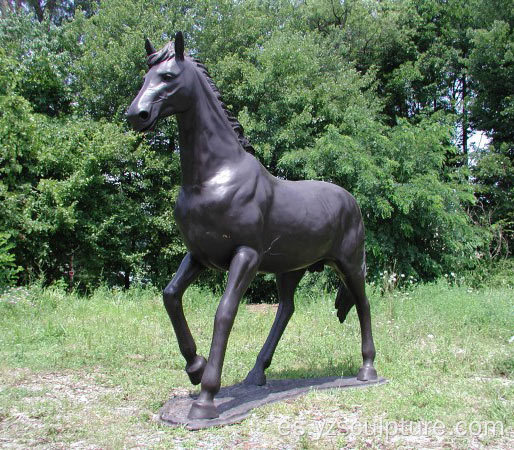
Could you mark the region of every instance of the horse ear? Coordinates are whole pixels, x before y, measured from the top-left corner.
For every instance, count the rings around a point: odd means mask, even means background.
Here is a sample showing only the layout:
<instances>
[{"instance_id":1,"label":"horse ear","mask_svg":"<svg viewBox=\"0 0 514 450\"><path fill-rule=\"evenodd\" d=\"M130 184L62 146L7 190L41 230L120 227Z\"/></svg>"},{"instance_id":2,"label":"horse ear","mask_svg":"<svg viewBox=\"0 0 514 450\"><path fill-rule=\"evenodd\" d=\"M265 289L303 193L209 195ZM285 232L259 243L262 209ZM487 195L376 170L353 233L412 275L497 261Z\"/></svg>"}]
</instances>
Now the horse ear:
<instances>
[{"instance_id":1,"label":"horse ear","mask_svg":"<svg viewBox=\"0 0 514 450\"><path fill-rule=\"evenodd\" d=\"M148 38L145 38L145 48L148 56L156 52L156 51Z\"/></svg>"},{"instance_id":2,"label":"horse ear","mask_svg":"<svg viewBox=\"0 0 514 450\"><path fill-rule=\"evenodd\" d=\"M184 42L183 33L180 31L176 33L175 38L175 57L180 60L184 60Z\"/></svg>"}]
</instances>

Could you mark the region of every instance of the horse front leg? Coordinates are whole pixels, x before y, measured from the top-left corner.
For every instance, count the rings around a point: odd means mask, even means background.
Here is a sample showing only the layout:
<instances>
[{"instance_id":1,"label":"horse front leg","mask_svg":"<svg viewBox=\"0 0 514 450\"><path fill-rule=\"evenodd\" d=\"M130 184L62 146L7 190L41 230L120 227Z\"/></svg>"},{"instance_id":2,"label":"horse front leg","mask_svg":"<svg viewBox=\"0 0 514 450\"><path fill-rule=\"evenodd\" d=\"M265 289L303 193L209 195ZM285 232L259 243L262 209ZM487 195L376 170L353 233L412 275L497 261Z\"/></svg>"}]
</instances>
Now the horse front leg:
<instances>
[{"instance_id":1,"label":"horse front leg","mask_svg":"<svg viewBox=\"0 0 514 450\"><path fill-rule=\"evenodd\" d=\"M221 384L221 373L229 335L236 315L239 303L247 288L257 272L261 256L254 249L247 247L240 247L233 257L230 265L227 285L217 310L215 318L213 335L209 357L201 381L201 391L198 399L191 407L188 417L192 419L210 419L220 416L214 403L214 397L219 391Z\"/></svg>"},{"instance_id":2,"label":"horse front leg","mask_svg":"<svg viewBox=\"0 0 514 450\"><path fill-rule=\"evenodd\" d=\"M186 361L186 371L192 383L196 385L200 383L206 363L205 358L196 354L197 348L184 315L182 303L182 297L184 292L205 267L195 260L189 252L183 259L175 275L172 280L163 291L163 299L166 310L174 328L180 350Z\"/></svg>"}]
</instances>

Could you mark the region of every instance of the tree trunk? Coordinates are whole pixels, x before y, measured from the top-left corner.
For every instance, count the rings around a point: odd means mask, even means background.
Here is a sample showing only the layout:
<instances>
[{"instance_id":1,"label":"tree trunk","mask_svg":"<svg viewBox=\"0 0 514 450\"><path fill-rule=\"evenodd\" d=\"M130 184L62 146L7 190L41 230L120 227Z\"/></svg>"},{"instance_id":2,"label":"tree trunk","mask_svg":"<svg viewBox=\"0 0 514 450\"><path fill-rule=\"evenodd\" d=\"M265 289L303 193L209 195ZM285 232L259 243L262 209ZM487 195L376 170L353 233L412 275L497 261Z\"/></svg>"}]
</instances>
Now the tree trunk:
<instances>
[{"instance_id":1,"label":"tree trunk","mask_svg":"<svg viewBox=\"0 0 514 450\"><path fill-rule=\"evenodd\" d=\"M125 289L129 289L130 287L130 271L126 270L124 276L124 287Z\"/></svg>"},{"instance_id":2,"label":"tree trunk","mask_svg":"<svg viewBox=\"0 0 514 450\"><path fill-rule=\"evenodd\" d=\"M8 0L0 0L0 11L3 19L7 13L9 9L10 10L12 11L12 6L9 2Z\"/></svg>"},{"instance_id":3,"label":"tree trunk","mask_svg":"<svg viewBox=\"0 0 514 450\"><path fill-rule=\"evenodd\" d=\"M462 145L463 161L463 165L468 166L468 120L467 97L468 93L467 82L467 78L465 74L461 77L462 91Z\"/></svg>"},{"instance_id":4,"label":"tree trunk","mask_svg":"<svg viewBox=\"0 0 514 450\"><path fill-rule=\"evenodd\" d=\"M40 0L29 0L29 4L33 7L38 21L41 22L44 20L44 11Z\"/></svg>"}]
</instances>

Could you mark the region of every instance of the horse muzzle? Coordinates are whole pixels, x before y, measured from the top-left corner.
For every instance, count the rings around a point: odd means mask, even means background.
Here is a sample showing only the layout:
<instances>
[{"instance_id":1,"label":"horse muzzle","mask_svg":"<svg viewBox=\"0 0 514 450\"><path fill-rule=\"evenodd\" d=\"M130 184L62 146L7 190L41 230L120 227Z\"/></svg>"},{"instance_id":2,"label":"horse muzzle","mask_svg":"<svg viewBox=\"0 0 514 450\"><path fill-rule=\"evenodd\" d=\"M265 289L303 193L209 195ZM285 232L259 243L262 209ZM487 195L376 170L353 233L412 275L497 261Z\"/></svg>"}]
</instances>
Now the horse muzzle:
<instances>
[{"instance_id":1,"label":"horse muzzle","mask_svg":"<svg viewBox=\"0 0 514 450\"><path fill-rule=\"evenodd\" d=\"M149 130L153 128L158 118L158 114L152 111L152 107L147 107L141 106L138 102L134 101L130 106L126 114L127 119L132 126L136 131L145 131Z\"/></svg>"}]
</instances>

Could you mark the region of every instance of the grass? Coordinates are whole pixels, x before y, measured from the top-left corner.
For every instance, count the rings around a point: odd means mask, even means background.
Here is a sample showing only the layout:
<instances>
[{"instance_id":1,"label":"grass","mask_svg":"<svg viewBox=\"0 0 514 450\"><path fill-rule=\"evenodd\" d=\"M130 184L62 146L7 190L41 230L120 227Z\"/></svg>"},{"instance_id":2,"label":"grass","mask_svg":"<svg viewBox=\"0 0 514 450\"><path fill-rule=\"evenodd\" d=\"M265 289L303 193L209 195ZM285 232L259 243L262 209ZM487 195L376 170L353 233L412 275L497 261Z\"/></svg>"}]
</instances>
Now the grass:
<instances>
[{"instance_id":1,"label":"grass","mask_svg":"<svg viewBox=\"0 0 514 450\"><path fill-rule=\"evenodd\" d=\"M376 367L380 375L389 379L389 384L366 389L313 392L296 399L260 408L241 424L197 432L163 426L154 420L159 409L172 393L184 393L191 389L173 332L157 291L136 289L126 292L103 289L88 298L66 293L56 288L12 291L0 297L0 447L88 448L257 447L274 448L409 447L478 447L513 448L514 442L512 431L514 412L514 343L509 343L513 330L514 290L504 287L477 290L441 281L381 296L370 291L377 356ZM297 309L279 345L272 365L267 372L268 378L354 375L360 365L360 333L355 310L344 325L338 323L333 304L335 294L303 290L297 295ZM241 381L250 369L275 317L272 306L241 305L230 339L222 381L225 386ZM201 354L208 355L216 304L214 295L192 288L185 293L185 310Z\"/></svg>"}]
</instances>

